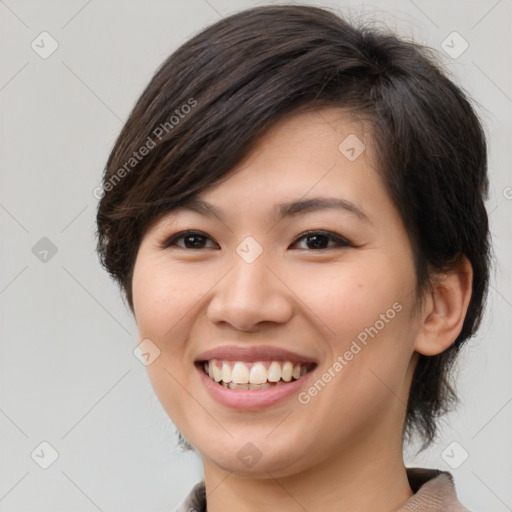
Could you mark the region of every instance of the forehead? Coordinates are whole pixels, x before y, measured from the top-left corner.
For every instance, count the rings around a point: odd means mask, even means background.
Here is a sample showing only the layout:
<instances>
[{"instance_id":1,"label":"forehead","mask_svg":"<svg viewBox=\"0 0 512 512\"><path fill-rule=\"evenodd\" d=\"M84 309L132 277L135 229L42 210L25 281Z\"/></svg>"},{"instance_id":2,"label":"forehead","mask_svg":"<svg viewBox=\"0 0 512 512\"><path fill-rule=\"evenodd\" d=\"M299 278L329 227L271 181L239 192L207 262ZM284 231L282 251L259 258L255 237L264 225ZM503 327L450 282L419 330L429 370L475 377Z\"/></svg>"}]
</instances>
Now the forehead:
<instances>
[{"instance_id":1,"label":"forehead","mask_svg":"<svg viewBox=\"0 0 512 512\"><path fill-rule=\"evenodd\" d=\"M316 108L305 106L285 116L270 126L259 139L240 167L258 156L266 158L278 158L284 151L288 158L294 158L308 161L313 159L323 161L326 156L336 157L342 155L350 162L355 162L362 155L367 161L373 152L372 127L371 121L361 114L341 108L330 107Z\"/></svg>"},{"instance_id":2,"label":"forehead","mask_svg":"<svg viewBox=\"0 0 512 512\"><path fill-rule=\"evenodd\" d=\"M244 200L254 208L269 202L277 203L299 198L309 198L319 195L323 196L350 195L356 194L356 188L383 185L376 169L371 127L369 122L357 119L340 109L309 110L289 115L273 125L261 136L248 155L229 173L228 177L204 190L201 197L212 202L226 202L230 196L230 203Z\"/></svg>"}]
</instances>

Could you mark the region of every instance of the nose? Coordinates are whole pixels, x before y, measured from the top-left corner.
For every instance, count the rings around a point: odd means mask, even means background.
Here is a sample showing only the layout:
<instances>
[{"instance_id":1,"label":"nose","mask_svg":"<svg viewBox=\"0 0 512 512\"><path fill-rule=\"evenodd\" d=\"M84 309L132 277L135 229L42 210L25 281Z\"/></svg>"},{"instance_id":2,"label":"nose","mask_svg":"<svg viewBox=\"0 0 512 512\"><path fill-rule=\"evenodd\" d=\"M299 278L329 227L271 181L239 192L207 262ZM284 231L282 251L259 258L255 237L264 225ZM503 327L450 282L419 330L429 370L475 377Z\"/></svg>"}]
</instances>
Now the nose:
<instances>
[{"instance_id":1,"label":"nose","mask_svg":"<svg viewBox=\"0 0 512 512\"><path fill-rule=\"evenodd\" d=\"M267 267L266 260L262 257L251 263L246 262L236 254L234 260L233 267L214 289L215 293L207 308L207 316L210 322L217 325L228 324L237 330L251 332L257 331L269 322L279 324L287 322L293 316L293 305L289 290L283 283L276 272Z\"/></svg>"}]
</instances>

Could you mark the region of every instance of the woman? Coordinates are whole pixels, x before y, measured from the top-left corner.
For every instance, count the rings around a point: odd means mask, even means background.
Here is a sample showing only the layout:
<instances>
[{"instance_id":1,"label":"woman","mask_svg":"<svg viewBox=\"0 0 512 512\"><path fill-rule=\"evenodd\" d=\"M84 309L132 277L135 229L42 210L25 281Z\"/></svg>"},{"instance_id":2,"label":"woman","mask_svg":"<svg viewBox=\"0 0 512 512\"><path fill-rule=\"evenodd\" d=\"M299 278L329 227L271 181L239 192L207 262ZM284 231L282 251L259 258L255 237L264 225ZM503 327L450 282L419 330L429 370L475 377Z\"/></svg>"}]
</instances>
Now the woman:
<instances>
[{"instance_id":1,"label":"woman","mask_svg":"<svg viewBox=\"0 0 512 512\"><path fill-rule=\"evenodd\" d=\"M104 266L119 283L136 320L149 376L157 396L187 444L201 453L205 479L193 489L179 510L329 510L374 511L467 510L457 500L449 472L404 467L402 446L416 430L427 447L436 437L436 420L455 400L448 373L462 345L478 328L488 283L489 235L484 200L487 192L486 145L481 125L464 93L442 73L427 50L386 33L354 26L327 10L304 6L262 6L226 18L193 37L163 63L136 104L108 159L98 213L98 249Z\"/></svg>"}]
</instances>

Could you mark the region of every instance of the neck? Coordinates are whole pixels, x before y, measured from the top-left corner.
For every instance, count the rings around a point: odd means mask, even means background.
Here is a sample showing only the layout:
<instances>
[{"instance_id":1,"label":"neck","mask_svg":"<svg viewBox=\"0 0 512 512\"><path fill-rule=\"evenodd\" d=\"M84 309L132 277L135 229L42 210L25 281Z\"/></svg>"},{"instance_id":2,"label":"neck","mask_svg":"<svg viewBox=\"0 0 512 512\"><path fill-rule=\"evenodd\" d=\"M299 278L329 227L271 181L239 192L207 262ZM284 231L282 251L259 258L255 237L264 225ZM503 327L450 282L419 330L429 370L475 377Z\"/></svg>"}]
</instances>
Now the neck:
<instances>
[{"instance_id":1,"label":"neck","mask_svg":"<svg viewBox=\"0 0 512 512\"><path fill-rule=\"evenodd\" d=\"M287 476L274 476L271 471L261 471L256 477L239 476L231 472L223 470L205 461L204 470L208 512L250 512L268 509L277 510L319 512L339 511L364 512L371 510L377 512L391 512L401 507L413 494L408 482L401 449L390 451L387 444L371 443L365 447L364 454L359 448L336 454L315 467Z\"/></svg>"}]
</instances>

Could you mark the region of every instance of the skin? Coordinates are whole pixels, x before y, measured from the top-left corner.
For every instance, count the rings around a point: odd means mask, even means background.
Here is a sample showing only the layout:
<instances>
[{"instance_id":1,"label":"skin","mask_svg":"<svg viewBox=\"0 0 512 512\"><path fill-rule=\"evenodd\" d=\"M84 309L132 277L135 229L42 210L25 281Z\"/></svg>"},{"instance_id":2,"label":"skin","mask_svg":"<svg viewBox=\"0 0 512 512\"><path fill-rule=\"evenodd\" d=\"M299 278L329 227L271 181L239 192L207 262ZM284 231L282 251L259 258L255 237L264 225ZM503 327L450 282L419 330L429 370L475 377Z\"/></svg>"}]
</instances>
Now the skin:
<instances>
[{"instance_id":1,"label":"skin","mask_svg":"<svg viewBox=\"0 0 512 512\"><path fill-rule=\"evenodd\" d=\"M141 340L149 337L162 353L147 369L157 396L177 428L202 456L209 512L273 510L307 511L395 511L413 495L407 479L402 454L402 432L410 383L418 353L433 355L447 348L460 332L471 291L471 268L465 259L450 273L433 277L435 287L418 303L412 248L401 218L379 176L369 126L338 109L328 108L317 111L300 111L280 121L263 135L252 152L222 181L199 194L225 214L224 221L187 210L172 211L149 228L140 245L133 273L133 305ZM208 394L193 364L202 351L228 344L243 346L272 345L305 354L318 362L315 382L349 349L353 340L397 303L402 308L307 405L299 402L296 395L261 411L235 411L216 402ZM277 221L271 215L277 203L315 196L342 198L357 205L366 219L342 209L326 209L296 215ZM163 241L186 228L204 232L203 248L186 248L183 238L174 246L162 248ZM261 245L263 253L250 265L236 253L236 247L249 235ZM355 161L350 161L337 147L349 134L355 134L367 147ZM347 239L352 245L338 245L335 239L321 239L327 248L321 249L301 234L310 230L330 231ZM236 454L249 441L261 452L261 459L249 469Z\"/></svg>"}]
</instances>

